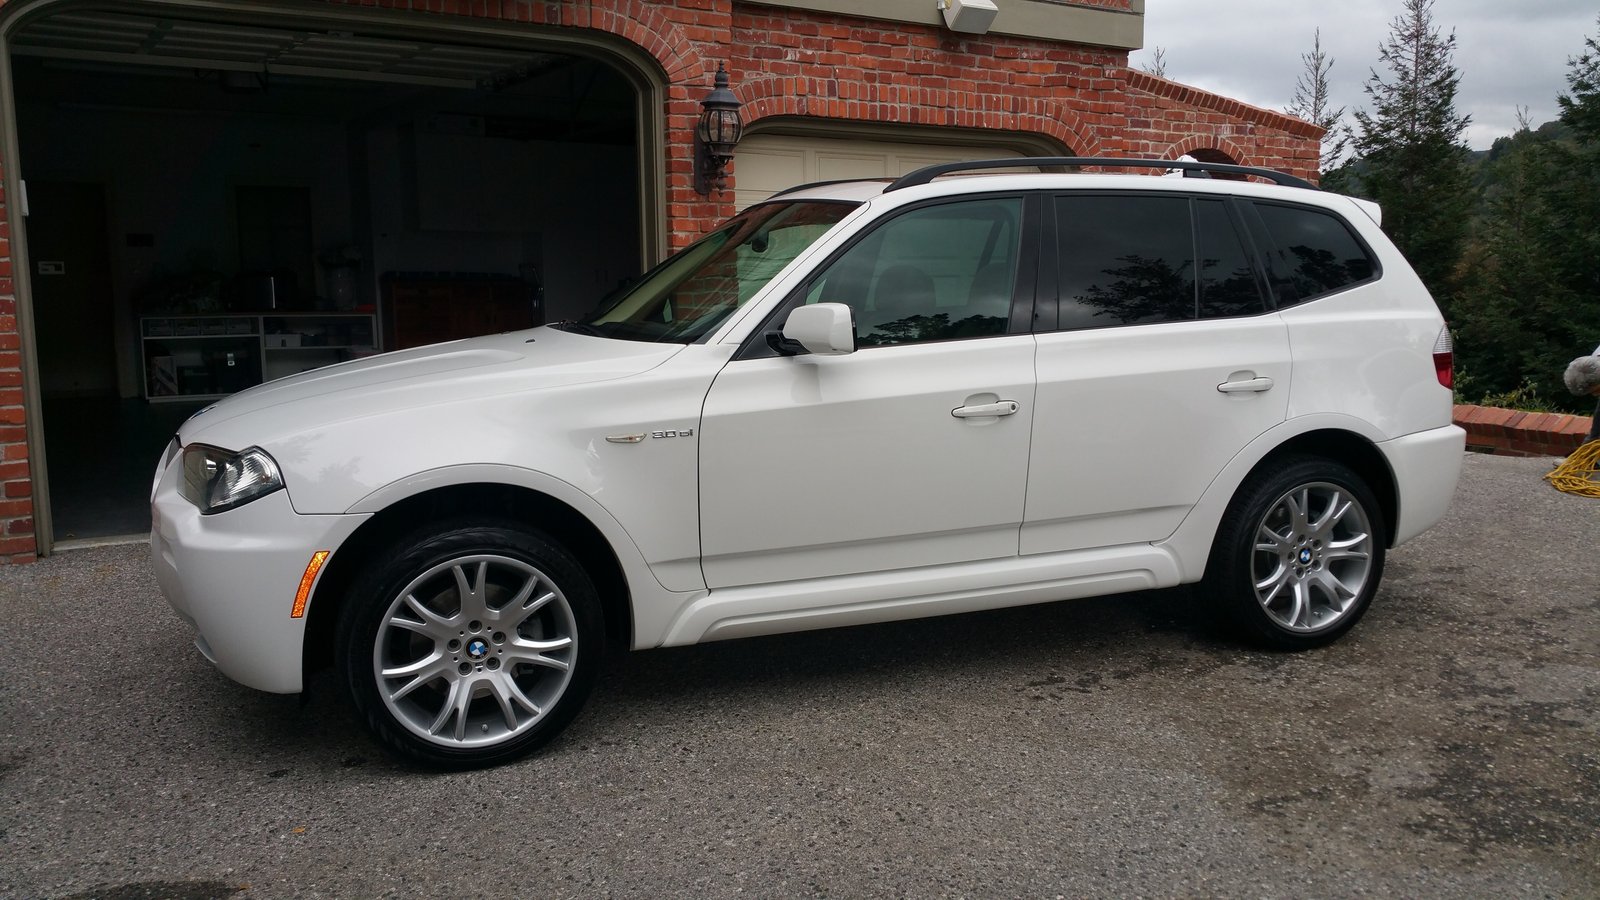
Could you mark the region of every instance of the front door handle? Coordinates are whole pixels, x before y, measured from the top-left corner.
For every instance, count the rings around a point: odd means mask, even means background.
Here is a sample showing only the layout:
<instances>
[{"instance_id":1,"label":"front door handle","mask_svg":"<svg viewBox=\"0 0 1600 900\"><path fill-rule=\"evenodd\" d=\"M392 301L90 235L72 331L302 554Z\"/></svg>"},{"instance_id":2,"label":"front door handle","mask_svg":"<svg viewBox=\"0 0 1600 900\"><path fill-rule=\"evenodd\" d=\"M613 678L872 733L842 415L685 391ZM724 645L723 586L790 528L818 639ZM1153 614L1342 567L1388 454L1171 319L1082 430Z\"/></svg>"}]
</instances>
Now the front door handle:
<instances>
[{"instance_id":1,"label":"front door handle","mask_svg":"<svg viewBox=\"0 0 1600 900\"><path fill-rule=\"evenodd\" d=\"M952 410L952 416L959 418L999 417L1013 415L1020 409L1018 402L1009 400L1003 400L998 402L960 407Z\"/></svg>"},{"instance_id":2,"label":"front door handle","mask_svg":"<svg viewBox=\"0 0 1600 900\"><path fill-rule=\"evenodd\" d=\"M1274 381L1269 377L1262 376L1243 380L1225 382L1217 386L1217 391L1225 393L1256 392L1264 392L1273 387Z\"/></svg>"}]
</instances>

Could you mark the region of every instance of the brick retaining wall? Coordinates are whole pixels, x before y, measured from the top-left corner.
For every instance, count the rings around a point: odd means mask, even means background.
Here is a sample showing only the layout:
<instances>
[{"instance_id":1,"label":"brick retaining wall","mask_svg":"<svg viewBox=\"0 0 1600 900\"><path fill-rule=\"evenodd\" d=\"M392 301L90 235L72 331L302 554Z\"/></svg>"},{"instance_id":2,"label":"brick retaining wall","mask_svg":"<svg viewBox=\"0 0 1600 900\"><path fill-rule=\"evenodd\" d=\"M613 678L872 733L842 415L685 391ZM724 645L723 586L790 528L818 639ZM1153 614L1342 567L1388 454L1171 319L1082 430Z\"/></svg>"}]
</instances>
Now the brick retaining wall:
<instances>
[{"instance_id":1,"label":"brick retaining wall","mask_svg":"<svg viewBox=\"0 0 1600 900\"><path fill-rule=\"evenodd\" d=\"M1468 405L1456 405L1453 414L1455 424L1467 430L1467 449L1499 455L1526 457L1546 456L1559 457L1566 456L1581 445L1591 426L1591 419L1583 416L1553 413L1535 413L1509 409Z\"/></svg>"}]
</instances>

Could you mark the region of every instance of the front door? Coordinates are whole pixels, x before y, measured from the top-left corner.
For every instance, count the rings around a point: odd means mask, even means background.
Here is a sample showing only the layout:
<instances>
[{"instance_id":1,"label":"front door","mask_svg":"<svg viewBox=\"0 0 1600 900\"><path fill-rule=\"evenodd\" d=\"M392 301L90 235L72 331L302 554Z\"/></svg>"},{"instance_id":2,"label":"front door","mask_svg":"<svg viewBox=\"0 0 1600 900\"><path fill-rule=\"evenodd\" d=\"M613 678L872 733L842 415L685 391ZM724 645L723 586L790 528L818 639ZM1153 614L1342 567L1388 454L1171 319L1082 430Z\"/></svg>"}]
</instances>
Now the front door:
<instances>
[{"instance_id":1,"label":"front door","mask_svg":"<svg viewBox=\"0 0 1600 900\"><path fill-rule=\"evenodd\" d=\"M1023 205L1020 197L984 197L913 208L880 224L820 269L788 302L841 302L853 307L859 349L848 355L830 357L747 354L724 367L706 398L700 434L703 569L710 588L782 582L1015 556L1022 518L1030 434L1034 416L1034 337L1012 325L1013 296L1032 289L1018 290Z\"/></svg>"}]
</instances>

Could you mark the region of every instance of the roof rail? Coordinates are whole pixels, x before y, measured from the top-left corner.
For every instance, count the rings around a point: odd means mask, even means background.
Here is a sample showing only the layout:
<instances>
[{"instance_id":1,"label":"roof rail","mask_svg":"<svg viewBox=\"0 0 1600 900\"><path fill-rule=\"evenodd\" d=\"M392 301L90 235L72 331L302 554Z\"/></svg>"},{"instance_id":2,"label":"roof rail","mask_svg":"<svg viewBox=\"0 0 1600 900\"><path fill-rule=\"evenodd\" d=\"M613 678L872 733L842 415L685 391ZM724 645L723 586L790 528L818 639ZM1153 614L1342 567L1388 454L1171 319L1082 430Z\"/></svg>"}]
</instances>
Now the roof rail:
<instances>
[{"instance_id":1,"label":"roof rail","mask_svg":"<svg viewBox=\"0 0 1600 900\"><path fill-rule=\"evenodd\" d=\"M1317 186L1306 180L1275 170L1229 164L1174 160L1104 157L1020 157L1007 159L973 160L927 166L900 177L884 189L886 193L904 188L927 184L937 177L955 172L985 169L1057 166L1077 166L1155 168L1167 170L1182 170L1186 177L1210 177L1210 173L1256 176L1284 186L1318 190Z\"/></svg>"},{"instance_id":2,"label":"roof rail","mask_svg":"<svg viewBox=\"0 0 1600 900\"><path fill-rule=\"evenodd\" d=\"M771 195L767 199L771 199L809 189L842 184L877 182L881 183L890 181L892 179L881 177L873 177L838 179L825 180L807 183L786 188Z\"/></svg>"}]
</instances>

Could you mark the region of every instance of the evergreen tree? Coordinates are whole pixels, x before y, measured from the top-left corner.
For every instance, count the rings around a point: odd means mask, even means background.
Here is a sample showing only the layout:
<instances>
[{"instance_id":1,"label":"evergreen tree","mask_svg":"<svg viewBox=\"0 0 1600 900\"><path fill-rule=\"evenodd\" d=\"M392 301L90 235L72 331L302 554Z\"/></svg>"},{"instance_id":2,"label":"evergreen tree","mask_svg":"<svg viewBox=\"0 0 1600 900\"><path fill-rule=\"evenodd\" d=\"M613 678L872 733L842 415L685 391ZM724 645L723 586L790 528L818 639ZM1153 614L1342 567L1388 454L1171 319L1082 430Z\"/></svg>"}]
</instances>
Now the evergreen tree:
<instances>
[{"instance_id":1,"label":"evergreen tree","mask_svg":"<svg viewBox=\"0 0 1600 900\"><path fill-rule=\"evenodd\" d=\"M1323 50L1320 43L1320 27L1314 31L1312 51L1301 56L1304 68L1297 80L1294 94L1286 112L1324 129L1318 172L1326 173L1337 167L1347 148L1350 138L1349 132L1342 123L1347 107L1333 108L1328 78L1334 62Z\"/></svg>"},{"instance_id":2,"label":"evergreen tree","mask_svg":"<svg viewBox=\"0 0 1600 900\"><path fill-rule=\"evenodd\" d=\"M1562 122L1574 138L1557 146L1554 163L1562 169L1562 187L1549 198L1556 217L1563 227L1559 234L1549 235L1567 286L1590 314L1580 318L1590 332L1581 339L1589 343L1589 352L1600 342L1600 37L1584 37L1584 52L1568 61L1567 92L1556 99L1562 110ZM1600 30L1600 17L1594 23Z\"/></svg>"},{"instance_id":3,"label":"evergreen tree","mask_svg":"<svg viewBox=\"0 0 1600 900\"><path fill-rule=\"evenodd\" d=\"M1374 69L1364 90L1373 109L1357 112L1354 146L1364 164L1360 180L1366 192L1384 207L1384 227L1448 313L1453 295L1451 279L1461 258L1472 200L1467 148L1461 139L1470 118L1456 111L1455 98L1460 76L1452 61L1456 40L1453 32L1446 36L1433 24L1432 0L1403 0L1404 11L1392 21L1390 34L1380 49L1380 62L1387 70L1387 78Z\"/></svg>"},{"instance_id":4,"label":"evergreen tree","mask_svg":"<svg viewBox=\"0 0 1600 900\"><path fill-rule=\"evenodd\" d=\"M1577 57L1569 60L1570 71L1568 78L1570 93L1558 97L1561 121L1578 135L1580 139L1593 143L1600 142L1600 41L1591 36L1586 38L1584 51Z\"/></svg>"},{"instance_id":5,"label":"evergreen tree","mask_svg":"<svg viewBox=\"0 0 1600 900\"><path fill-rule=\"evenodd\" d=\"M1539 405L1589 412L1589 399L1570 396L1559 378L1570 358L1591 352L1600 340L1600 76L1600 48L1591 36L1582 55L1570 60L1569 94L1560 96L1561 120L1496 141L1482 172L1484 208L1477 235L1464 263L1461 293L1454 318L1463 377L1460 387L1467 400L1516 392L1523 396L1508 400L1492 397L1490 402L1525 406L1531 398Z\"/></svg>"}]
</instances>

